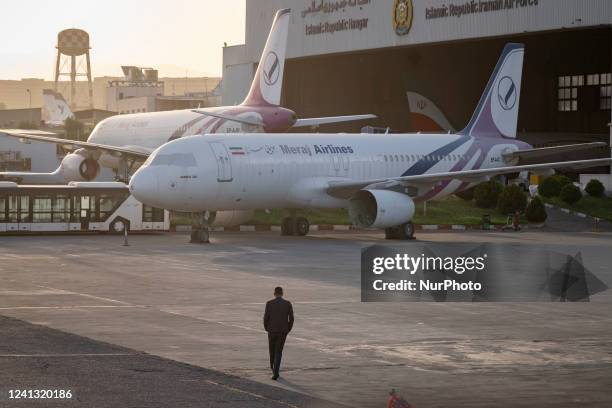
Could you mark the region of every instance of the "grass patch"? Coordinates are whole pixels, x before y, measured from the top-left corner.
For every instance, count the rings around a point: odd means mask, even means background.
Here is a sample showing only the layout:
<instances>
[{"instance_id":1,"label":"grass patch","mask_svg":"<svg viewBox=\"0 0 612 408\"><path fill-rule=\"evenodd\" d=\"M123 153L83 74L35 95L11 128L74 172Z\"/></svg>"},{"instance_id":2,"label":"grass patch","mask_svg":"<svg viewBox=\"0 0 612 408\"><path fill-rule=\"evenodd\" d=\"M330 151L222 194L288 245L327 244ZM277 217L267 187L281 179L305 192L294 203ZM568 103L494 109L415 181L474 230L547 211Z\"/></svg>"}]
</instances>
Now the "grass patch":
<instances>
[{"instance_id":1,"label":"grass patch","mask_svg":"<svg viewBox=\"0 0 612 408\"><path fill-rule=\"evenodd\" d=\"M507 221L507 214L500 214L494 209L483 209L476 206L473 201L466 201L455 196L450 196L445 199L438 201L431 201L427 203L427 210L425 214L423 202L418 204L415 216L413 222L417 224L426 225L431 224L435 225L446 224L469 225L481 225L483 215L488 214L493 224L505 225Z\"/></svg>"},{"instance_id":2,"label":"grass patch","mask_svg":"<svg viewBox=\"0 0 612 408\"><path fill-rule=\"evenodd\" d=\"M545 202L559 207L568 209L575 212L580 212L590 216L612 221L612 197L594 197L586 195L581 198L578 202L573 205L570 205L564 202L558 197L548 198L544 198Z\"/></svg>"},{"instance_id":3,"label":"grass patch","mask_svg":"<svg viewBox=\"0 0 612 408\"><path fill-rule=\"evenodd\" d=\"M413 222L420 225L447 224L470 225L481 225L483 215L489 214L492 224L505 225L507 220L507 214L500 214L494 209L483 209L476 207L473 201L466 201L454 196L450 196L442 201L431 201L427 203L427 212L424 214L424 203L419 203L416 207L416 212ZM350 225L347 209L336 209L330 210L322 209L320 210L312 210L298 211L298 215L307 217L310 223L314 225L328 224L337 225ZM264 211L256 211L253 219L247 223L251 225L280 225L281 220L287 213L282 210L272 210L269 214ZM191 220L189 214L175 213L172 219L173 225L191 225ZM522 219L522 224L526 221Z\"/></svg>"}]
</instances>

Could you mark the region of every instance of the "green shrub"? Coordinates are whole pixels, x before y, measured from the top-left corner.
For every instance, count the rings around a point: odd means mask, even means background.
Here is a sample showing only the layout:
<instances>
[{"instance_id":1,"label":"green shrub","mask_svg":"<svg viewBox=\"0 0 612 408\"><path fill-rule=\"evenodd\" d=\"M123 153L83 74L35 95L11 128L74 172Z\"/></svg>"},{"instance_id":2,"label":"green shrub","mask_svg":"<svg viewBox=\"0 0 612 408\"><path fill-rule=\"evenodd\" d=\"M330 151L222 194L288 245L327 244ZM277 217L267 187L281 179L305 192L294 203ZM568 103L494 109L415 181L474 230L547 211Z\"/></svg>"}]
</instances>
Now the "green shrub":
<instances>
[{"instance_id":1,"label":"green shrub","mask_svg":"<svg viewBox=\"0 0 612 408\"><path fill-rule=\"evenodd\" d=\"M525 211L525 215L527 220L532 223L542 223L546 220L547 216L545 205L539 197L535 197L527 206Z\"/></svg>"},{"instance_id":2,"label":"green shrub","mask_svg":"<svg viewBox=\"0 0 612 408\"><path fill-rule=\"evenodd\" d=\"M562 188L559 196L561 200L570 205L571 205L577 202L582 198L582 194L579 188L572 184L567 184Z\"/></svg>"},{"instance_id":3,"label":"green shrub","mask_svg":"<svg viewBox=\"0 0 612 408\"><path fill-rule=\"evenodd\" d=\"M604 191L605 189L603 185L599 180L595 179L591 179L587 184L585 188L585 190L590 196L595 197L601 197L604 195Z\"/></svg>"},{"instance_id":4,"label":"green shrub","mask_svg":"<svg viewBox=\"0 0 612 408\"><path fill-rule=\"evenodd\" d=\"M561 189L566 185L572 183L571 179L563 175L553 175L545 178L538 188L538 193L544 197L548 197L547 198L559 196Z\"/></svg>"},{"instance_id":5,"label":"green shrub","mask_svg":"<svg viewBox=\"0 0 612 408\"><path fill-rule=\"evenodd\" d=\"M466 201L472 201L474 198L474 188L470 188L466 190L465 190L455 193L455 195L462 199Z\"/></svg>"},{"instance_id":6,"label":"green shrub","mask_svg":"<svg viewBox=\"0 0 612 408\"><path fill-rule=\"evenodd\" d=\"M510 185L505 187L499 196L497 205L497 209L500 213L505 214L512 214L516 211L524 212L527 202L527 196L519 186L515 185Z\"/></svg>"},{"instance_id":7,"label":"green shrub","mask_svg":"<svg viewBox=\"0 0 612 408\"><path fill-rule=\"evenodd\" d=\"M496 180L490 180L490 181L481 183L477 185L474 189L474 197L476 205L481 208L493 208L497 205L498 198L503 188L502 184Z\"/></svg>"}]
</instances>

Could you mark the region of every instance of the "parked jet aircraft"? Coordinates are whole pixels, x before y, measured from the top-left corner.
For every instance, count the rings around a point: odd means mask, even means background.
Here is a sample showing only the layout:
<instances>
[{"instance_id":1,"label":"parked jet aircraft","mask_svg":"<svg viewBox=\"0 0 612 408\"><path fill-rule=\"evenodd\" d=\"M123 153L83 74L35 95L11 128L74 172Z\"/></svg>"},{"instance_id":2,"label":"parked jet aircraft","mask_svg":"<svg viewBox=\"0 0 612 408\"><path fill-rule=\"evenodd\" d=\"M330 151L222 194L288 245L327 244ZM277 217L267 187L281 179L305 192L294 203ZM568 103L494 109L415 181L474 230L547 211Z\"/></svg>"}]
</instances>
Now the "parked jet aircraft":
<instances>
[{"instance_id":1,"label":"parked jet aircraft","mask_svg":"<svg viewBox=\"0 0 612 408\"><path fill-rule=\"evenodd\" d=\"M137 199L150 205L167 209L202 213L203 228L195 233L201 241L208 241L207 221L214 219L214 211L268 209L348 208L351 221L360 227L385 228L387 238L411 238L415 232L411 221L415 212L415 202L441 198L498 175L526 171L547 174L557 169L609 164L612 159L602 159L526 165L517 164L522 157L536 157L548 155L551 149L534 149L516 137L524 48L523 44L508 44L504 49L473 116L464 130L454 134L390 134L385 136L366 134L274 134L253 136L248 134L194 136L170 142L157 149L131 179L130 189ZM288 235L306 235L309 228L307 219L293 215L282 221L282 233ZM565 146L552 149L569 151L575 146Z\"/></svg>"},{"instance_id":2,"label":"parked jet aircraft","mask_svg":"<svg viewBox=\"0 0 612 408\"><path fill-rule=\"evenodd\" d=\"M63 126L66 119L74 116L69 106L61 93L50 89L43 89L43 105L42 114L45 124L52 127Z\"/></svg>"},{"instance_id":3,"label":"parked jet aircraft","mask_svg":"<svg viewBox=\"0 0 612 408\"><path fill-rule=\"evenodd\" d=\"M407 96L411 115L410 116L410 122L413 130L428 132L433 131L441 131L454 132L455 130L450 123L442 111L428 98L414 91L407 91Z\"/></svg>"},{"instance_id":4,"label":"parked jet aircraft","mask_svg":"<svg viewBox=\"0 0 612 408\"><path fill-rule=\"evenodd\" d=\"M168 141L186 136L206 133L269 132L282 132L294 127L310 127L327 124L375 118L375 115L360 115L297 119L295 112L280 106L290 14L289 8L277 12L248 95L241 105L187 110L119 115L105 119L96 126L86 142L48 137L21 131L0 130L4 134L24 139L45 141L59 144L74 152L66 156L57 170L51 174L0 173L0 179L8 179L27 184L54 184L72 181L88 181L96 178L100 170L100 165L119 170L119 174L127 174L129 168L145 160L153 150Z\"/></svg>"}]
</instances>

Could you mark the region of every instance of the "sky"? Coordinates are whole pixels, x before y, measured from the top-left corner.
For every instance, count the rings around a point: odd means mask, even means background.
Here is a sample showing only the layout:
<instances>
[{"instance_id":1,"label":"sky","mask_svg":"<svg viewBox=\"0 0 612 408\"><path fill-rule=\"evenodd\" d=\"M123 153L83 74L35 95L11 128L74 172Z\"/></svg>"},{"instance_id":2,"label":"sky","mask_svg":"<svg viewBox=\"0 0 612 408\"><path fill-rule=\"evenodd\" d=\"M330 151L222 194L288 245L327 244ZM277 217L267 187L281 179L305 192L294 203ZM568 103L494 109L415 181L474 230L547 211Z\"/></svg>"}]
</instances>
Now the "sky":
<instances>
[{"instance_id":1,"label":"sky","mask_svg":"<svg viewBox=\"0 0 612 408\"><path fill-rule=\"evenodd\" d=\"M16 0L4 2L0 16L0 79L42 78L53 79L56 54L57 32L69 28L81 28L90 34L92 76L122 76L120 65L131 65L158 68L161 76L222 76L222 44L235 45L244 43L245 9L245 0L69 0L53 1Z\"/></svg>"}]
</instances>

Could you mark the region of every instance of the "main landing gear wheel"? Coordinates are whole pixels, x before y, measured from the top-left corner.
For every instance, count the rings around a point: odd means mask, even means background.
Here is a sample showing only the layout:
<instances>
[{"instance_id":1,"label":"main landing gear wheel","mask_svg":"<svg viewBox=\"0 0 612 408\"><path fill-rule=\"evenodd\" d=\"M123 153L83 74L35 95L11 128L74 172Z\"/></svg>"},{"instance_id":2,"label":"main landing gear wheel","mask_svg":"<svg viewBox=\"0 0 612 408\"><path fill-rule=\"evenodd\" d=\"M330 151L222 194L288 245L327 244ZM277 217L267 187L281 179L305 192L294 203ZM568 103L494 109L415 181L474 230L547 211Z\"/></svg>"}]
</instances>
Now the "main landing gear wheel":
<instances>
[{"instance_id":1,"label":"main landing gear wheel","mask_svg":"<svg viewBox=\"0 0 612 408\"><path fill-rule=\"evenodd\" d=\"M290 217L286 217L282 219L281 224L281 236L288 236L293 235L293 223L291 218Z\"/></svg>"},{"instance_id":2,"label":"main landing gear wheel","mask_svg":"<svg viewBox=\"0 0 612 408\"><path fill-rule=\"evenodd\" d=\"M301 236L305 236L308 234L309 230L309 222L306 218L302 217L298 217L296 221L296 235Z\"/></svg>"},{"instance_id":3,"label":"main landing gear wheel","mask_svg":"<svg viewBox=\"0 0 612 408\"><path fill-rule=\"evenodd\" d=\"M385 230L385 239L390 240L411 240L415 239L415 228L413 222L409 222L399 226L387 228Z\"/></svg>"},{"instance_id":4,"label":"main landing gear wheel","mask_svg":"<svg viewBox=\"0 0 612 408\"><path fill-rule=\"evenodd\" d=\"M402 240L411 240L415 239L415 228L413 223L412 222L408 222L399 226L399 239Z\"/></svg>"},{"instance_id":5,"label":"main landing gear wheel","mask_svg":"<svg viewBox=\"0 0 612 408\"><path fill-rule=\"evenodd\" d=\"M310 225L308 220L304 217L284 217L281 223L281 236L305 236L309 233L309 229Z\"/></svg>"}]
</instances>

